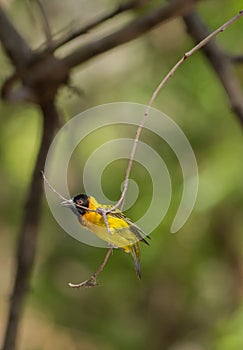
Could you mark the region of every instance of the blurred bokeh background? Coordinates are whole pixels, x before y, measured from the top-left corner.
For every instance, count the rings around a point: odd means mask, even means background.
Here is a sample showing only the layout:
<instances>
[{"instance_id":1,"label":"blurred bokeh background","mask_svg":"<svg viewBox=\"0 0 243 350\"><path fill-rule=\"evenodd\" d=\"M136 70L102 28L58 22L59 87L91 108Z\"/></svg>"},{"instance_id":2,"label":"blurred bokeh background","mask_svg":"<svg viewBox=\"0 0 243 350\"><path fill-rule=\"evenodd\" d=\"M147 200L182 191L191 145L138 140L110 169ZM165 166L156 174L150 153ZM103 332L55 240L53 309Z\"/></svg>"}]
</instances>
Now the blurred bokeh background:
<instances>
[{"instance_id":1,"label":"blurred bokeh background","mask_svg":"<svg viewBox=\"0 0 243 350\"><path fill-rule=\"evenodd\" d=\"M168 232L180 199L182 178L179 165L173 152L153 134L144 133L142 139L159 151L166 163L172 177L173 193L172 203L165 219L152 235L150 247L142 246L142 281L137 280L132 264L132 258L120 251L115 251L99 279L101 286L93 289L75 290L69 288L68 283L86 279L96 268L105 254L105 250L87 246L73 239L60 228L53 218L44 197L37 257L20 329L18 350L133 349L206 350L238 350L243 348L243 334L242 330L243 314L242 300L243 292L243 181L243 146L242 127L229 107L227 96L211 67L202 53L198 52L183 64L156 99L154 106L170 116L182 129L190 141L198 161L200 180L198 198L193 212L185 226L175 235ZM58 106L62 121L66 121L82 111L100 104L124 101L146 104L158 83L174 64L194 44L187 34L182 19L175 19L159 26L140 38L97 57L76 68L72 75L72 85L82 90L79 95L65 86L58 94ZM24 202L39 145L41 130L41 121L38 108L26 104L12 105L0 102L0 208L1 212L0 257L0 342L3 338L15 268L15 255L18 229L22 215ZM45 2L52 30L56 33L66 28L86 23L118 4L113 0L91 1L52 1ZM32 47L37 48L45 41L39 18L39 11L34 1L4 0L4 4L12 20ZM239 1L210 0L199 3L198 10L210 29L214 29L239 11ZM128 213L135 221L149 204L151 188L148 175L137 163L133 170L132 177L142 189L138 200ZM112 200L118 199L122 177L127 161L119 161L108 167L102 178L105 193ZM231 27L216 39L222 48L231 53L241 53L243 49L242 36L242 19ZM80 166L74 158L69 174L70 191L80 192ZM122 14L119 20L112 20L98 33L111 31L139 14L135 12ZM84 144L83 161L102 140L102 132L93 136ZM0 77L2 81L13 70L5 54L0 51ZM121 137L133 137L135 130L131 127L121 129ZM236 73L243 85L243 66L237 64ZM58 53L60 57L71 47L67 46ZM160 2L152 0L148 6L154 6ZM110 130L106 134L112 139L114 130Z\"/></svg>"}]
</instances>

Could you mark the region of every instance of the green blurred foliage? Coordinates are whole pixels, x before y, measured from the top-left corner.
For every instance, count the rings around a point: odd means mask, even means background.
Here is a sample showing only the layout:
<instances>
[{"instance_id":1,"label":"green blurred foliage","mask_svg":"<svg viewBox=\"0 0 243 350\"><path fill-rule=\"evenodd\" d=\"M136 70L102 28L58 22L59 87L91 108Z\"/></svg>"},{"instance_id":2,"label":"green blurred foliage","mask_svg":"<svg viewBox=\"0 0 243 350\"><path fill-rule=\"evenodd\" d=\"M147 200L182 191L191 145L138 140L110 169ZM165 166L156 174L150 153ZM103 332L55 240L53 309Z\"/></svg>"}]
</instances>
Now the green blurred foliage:
<instances>
[{"instance_id":1,"label":"green blurred foliage","mask_svg":"<svg viewBox=\"0 0 243 350\"><path fill-rule=\"evenodd\" d=\"M96 268L105 254L104 250L84 245L69 236L57 225L44 199L37 257L21 330L19 350L46 349L92 349L141 349L198 350L208 349L223 350L237 350L243 348L242 322L243 318L241 281L237 269L242 269L243 195L242 183L243 165L242 159L243 149L242 131L233 113L229 110L227 97L214 73L203 55L199 52L184 63L160 93L154 106L174 119L186 134L195 152L199 166L200 184L197 202L191 217L177 235L170 235L169 229L179 204L181 193L181 177L179 165L173 152L154 135L144 132L142 138L161 153L172 176L173 199L166 218L152 235L150 247L142 246L142 281L137 280L133 269L131 257L120 251L115 251L99 279L101 284L99 288L83 290L72 290L66 284L87 278ZM101 104L119 101L128 101L146 104L158 83L173 65L193 44L186 34L182 20L177 19L157 27L145 36L94 59L74 71L71 83L82 90L83 96L77 96L66 87L59 93L58 102L63 121L88 108ZM1 218L0 273L0 302L1 336L4 331L9 295L13 281L16 242L25 198L39 144L41 132L41 117L39 111L27 105L10 106L0 102L0 180L2 184L0 199ZM85 23L113 7L116 1L84 1L82 11L76 10L81 6L75 0L61 3L57 1L46 2L53 32L57 32L71 23L78 24ZM8 10L15 23L34 48L44 41L36 5L31 2L9 1ZM82 175L74 169L81 169L90 153L98 146L116 134L116 130L106 131L102 129L85 141L80 147L81 156L73 156L69 178L71 191L82 191L78 188ZM240 10L238 1L214 0L200 3L198 9L212 30ZM140 185L146 179L147 186L141 189L139 199L129 211L129 216L135 220L145 211L151 199L151 184L149 176L141 166L135 163L132 174L133 179ZM126 161L117 161L106 169L102 178L102 185L107 196L112 200L118 199L123 173L126 167ZM225 51L242 53L242 19L217 38ZM0 57L0 75L2 81L13 69L2 51ZM133 137L135 129L129 127L119 130L119 137ZM121 24L139 13L122 15ZM237 66L237 75L243 82L243 69ZM116 27L116 19L107 26L109 30ZM111 173L115 182L108 181ZM223 237L229 237L226 246Z\"/></svg>"}]
</instances>

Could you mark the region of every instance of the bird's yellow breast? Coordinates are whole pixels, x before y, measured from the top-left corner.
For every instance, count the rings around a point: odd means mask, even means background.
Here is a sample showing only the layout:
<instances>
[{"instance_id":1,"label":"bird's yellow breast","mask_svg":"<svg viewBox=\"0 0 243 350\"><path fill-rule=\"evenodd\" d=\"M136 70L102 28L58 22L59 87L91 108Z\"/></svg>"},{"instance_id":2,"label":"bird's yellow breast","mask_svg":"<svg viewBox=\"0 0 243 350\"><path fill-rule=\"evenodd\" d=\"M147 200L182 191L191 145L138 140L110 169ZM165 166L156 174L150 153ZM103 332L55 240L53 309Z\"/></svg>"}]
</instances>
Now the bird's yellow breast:
<instances>
[{"instance_id":1,"label":"bird's yellow breast","mask_svg":"<svg viewBox=\"0 0 243 350\"><path fill-rule=\"evenodd\" d=\"M80 220L82 226L86 228L92 232L96 235L101 239L117 247L122 247L125 251L127 246L133 244L139 240L134 233L130 230L130 226L123 218L115 217L109 214L106 216L110 231L108 231L106 225L102 216L98 212L87 211ZM95 210L99 207L105 207L98 204L93 197L90 197L90 201L89 206L90 209Z\"/></svg>"}]
</instances>

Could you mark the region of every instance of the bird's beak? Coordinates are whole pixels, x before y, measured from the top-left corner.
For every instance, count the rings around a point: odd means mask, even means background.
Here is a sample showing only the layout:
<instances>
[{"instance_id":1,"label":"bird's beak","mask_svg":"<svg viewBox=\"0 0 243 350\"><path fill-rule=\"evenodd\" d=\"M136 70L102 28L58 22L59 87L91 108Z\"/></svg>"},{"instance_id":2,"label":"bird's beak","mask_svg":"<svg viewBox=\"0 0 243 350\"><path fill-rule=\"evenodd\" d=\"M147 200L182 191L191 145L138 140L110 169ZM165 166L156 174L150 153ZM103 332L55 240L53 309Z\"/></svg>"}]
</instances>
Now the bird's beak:
<instances>
[{"instance_id":1,"label":"bird's beak","mask_svg":"<svg viewBox=\"0 0 243 350\"><path fill-rule=\"evenodd\" d=\"M60 203L61 205L62 206L70 208L74 208L75 207L74 203L72 199L70 199L68 200L63 201Z\"/></svg>"}]
</instances>

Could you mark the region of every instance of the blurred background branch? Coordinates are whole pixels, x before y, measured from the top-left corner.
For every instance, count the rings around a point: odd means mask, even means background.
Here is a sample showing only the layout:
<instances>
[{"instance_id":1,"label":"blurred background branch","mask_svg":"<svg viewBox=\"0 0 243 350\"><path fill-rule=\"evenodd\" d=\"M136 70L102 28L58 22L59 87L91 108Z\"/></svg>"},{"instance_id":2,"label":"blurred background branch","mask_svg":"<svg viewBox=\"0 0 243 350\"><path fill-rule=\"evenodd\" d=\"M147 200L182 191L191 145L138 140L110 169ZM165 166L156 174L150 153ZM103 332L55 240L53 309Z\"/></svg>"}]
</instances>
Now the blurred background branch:
<instances>
[{"instance_id":1,"label":"blurred background branch","mask_svg":"<svg viewBox=\"0 0 243 350\"><path fill-rule=\"evenodd\" d=\"M32 60L33 56L32 52L30 48L26 42L19 33L8 18L0 4L0 37L1 43L7 55L12 62L14 66L18 71L22 71L29 63Z\"/></svg>"},{"instance_id":2,"label":"blurred background branch","mask_svg":"<svg viewBox=\"0 0 243 350\"><path fill-rule=\"evenodd\" d=\"M109 35L99 39L92 41L72 52L63 59L66 65L71 68L85 61L109 50L123 44L135 39L153 28L157 25L168 20L184 14L190 10L200 0L174 0L166 5L154 9L142 16L140 16L123 27Z\"/></svg>"},{"instance_id":3,"label":"blurred background branch","mask_svg":"<svg viewBox=\"0 0 243 350\"><path fill-rule=\"evenodd\" d=\"M202 49L209 62L220 80L228 96L230 105L233 112L234 112L243 128L243 94L239 83L234 72L234 68L231 61L227 56L220 48L214 40L212 40L205 46ZM197 44L199 42L210 33L208 29L200 17L196 12L192 12L185 16L184 15L184 20L187 27L188 32Z\"/></svg>"},{"instance_id":4,"label":"blurred background branch","mask_svg":"<svg viewBox=\"0 0 243 350\"><path fill-rule=\"evenodd\" d=\"M23 216L22 223L19 234L19 240L17 248L17 256L16 265L17 267L10 305L9 316L7 324L7 328L3 348L5 350L15 349L16 345L16 336L20 319L23 309L26 296L29 290L30 279L32 270L36 255L36 246L39 228L41 200L43 192L43 187L41 183L42 179L41 172L44 168L47 153L54 136L55 127L56 127L58 119L58 114L54 104L51 100L50 102L40 106L42 111L43 119L43 125L42 138L31 181L25 202L25 206Z\"/></svg>"},{"instance_id":5,"label":"blurred background branch","mask_svg":"<svg viewBox=\"0 0 243 350\"><path fill-rule=\"evenodd\" d=\"M52 44L52 35L50 25L48 19L48 14L45 5L46 4L42 1L44 0L36 0L40 10L40 12L42 19L43 25L43 29L45 33L47 45L49 48Z\"/></svg>"},{"instance_id":6,"label":"blurred background branch","mask_svg":"<svg viewBox=\"0 0 243 350\"><path fill-rule=\"evenodd\" d=\"M51 46L51 48L48 44L47 50L55 51L57 49L84 34L86 34L93 29L107 21L127 11L141 7L148 1L146 0L134 0L123 3L120 3L117 8L110 12L112 13L107 14L102 17L97 19L83 27L73 31L71 33L65 34L65 36L64 37L60 39L55 41Z\"/></svg>"}]
</instances>

